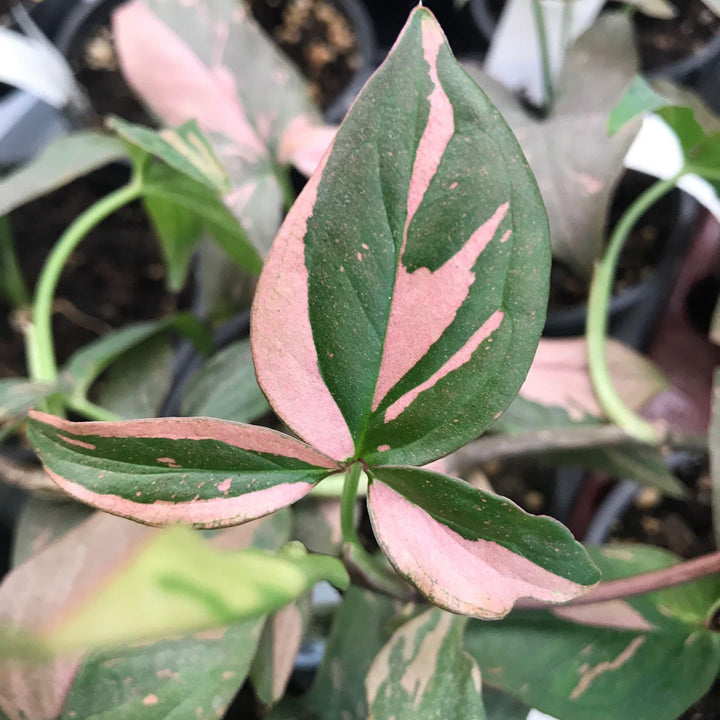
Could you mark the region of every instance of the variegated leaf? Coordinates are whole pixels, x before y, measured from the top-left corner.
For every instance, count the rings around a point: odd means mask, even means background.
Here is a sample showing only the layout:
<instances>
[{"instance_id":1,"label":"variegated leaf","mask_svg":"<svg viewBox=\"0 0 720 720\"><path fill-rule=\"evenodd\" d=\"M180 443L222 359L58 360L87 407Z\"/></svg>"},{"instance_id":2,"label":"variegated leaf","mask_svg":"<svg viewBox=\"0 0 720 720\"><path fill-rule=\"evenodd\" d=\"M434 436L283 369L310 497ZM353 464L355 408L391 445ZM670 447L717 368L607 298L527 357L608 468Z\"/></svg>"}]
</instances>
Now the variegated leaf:
<instances>
[{"instance_id":1,"label":"variegated leaf","mask_svg":"<svg viewBox=\"0 0 720 720\"><path fill-rule=\"evenodd\" d=\"M339 130L331 150L291 210L275 242L260 280L254 306L252 343L259 383L276 411L295 432L333 458L361 457L371 463L426 463L453 450L484 430L515 396L528 369L543 325L550 256L546 216L533 177L513 135L484 94L457 64L433 15L421 6L414 11L390 55L364 89Z\"/></svg>"},{"instance_id":2,"label":"variegated leaf","mask_svg":"<svg viewBox=\"0 0 720 720\"><path fill-rule=\"evenodd\" d=\"M619 600L585 605L553 608L551 612L522 611L494 624L470 620L465 633L465 645L481 666L484 683L499 688L528 705L556 717L577 720L675 720L713 684L720 667L720 636L710 622L720 592L720 583L714 575L689 584ZM631 544L588 549L607 581L670 567L679 560L660 548Z\"/></svg>"},{"instance_id":3,"label":"variegated leaf","mask_svg":"<svg viewBox=\"0 0 720 720\"><path fill-rule=\"evenodd\" d=\"M519 597L532 597L549 602L562 602L585 593L600 579L598 570L589 560L583 548L560 523L549 518L530 516L506 498L476 489L459 479L416 468L385 467L372 469L373 479L368 490L368 506L374 531L380 545L396 569L434 603L452 612L487 618L497 618L506 615Z\"/></svg>"},{"instance_id":4,"label":"variegated leaf","mask_svg":"<svg viewBox=\"0 0 720 720\"><path fill-rule=\"evenodd\" d=\"M291 543L276 553L253 549L233 551L215 549L196 532L184 526L177 525L160 531L146 531L142 527L127 536L127 542L113 565L102 565L87 579L93 582L71 588L63 612L56 617L41 619L37 626L21 628L28 637L28 654L40 652L49 656L93 648L116 647L136 642L222 627L244 620L258 618L275 611L309 591L315 583L325 579L344 590L350 582L340 560L320 555L309 555L299 543ZM24 575L21 568L11 587L22 585ZM0 656L8 653L8 648L0 648ZM10 654L17 654L17 648L10 648ZM5 586L6 595L12 591Z\"/></svg>"},{"instance_id":5,"label":"variegated leaf","mask_svg":"<svg viewBox=\"0 0 720 720\"><path fill-rule=\"evenodd\" d=\"M462 649L462 636L467 619L454 616L434 608L425 612L402 626L392 637L373 662L365 682L371 718L378 720L485 720L485 713L481 696L481 675L476 661Z\"/></svg>"},{"instance_id":6,"label":"variegated leaf","mask_svg":"<svg viewBox=\"0 0 720 720\"><path fill-rule=\"evenodd\" d=\"M34 412L29 425L28 436L50 475L61 488L80 501L105 511L151 525L181 522L199 527L215 528L244 522L267 514L290 504L310 491L313 485L337 469L333 461L307 445L280 433L264 428L205 418L173 418L102 423L76 423Z\"/></svg>"}]
</instances>

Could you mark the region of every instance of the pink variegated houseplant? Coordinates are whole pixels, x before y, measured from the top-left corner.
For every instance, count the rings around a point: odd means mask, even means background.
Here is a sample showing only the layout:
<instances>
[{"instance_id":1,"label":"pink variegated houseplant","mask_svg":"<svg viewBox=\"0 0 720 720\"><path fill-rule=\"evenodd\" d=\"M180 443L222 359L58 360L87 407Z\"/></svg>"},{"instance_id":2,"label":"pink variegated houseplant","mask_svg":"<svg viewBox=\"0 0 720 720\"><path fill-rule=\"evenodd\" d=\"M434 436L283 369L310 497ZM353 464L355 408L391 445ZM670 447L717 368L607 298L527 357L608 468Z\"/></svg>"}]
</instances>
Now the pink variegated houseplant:
<instances>
[{"instance_id":1,"label":"pink variegated houseplant","mask_svg":"<svg viewBox=\"0 0 720 720\"><path fill-rule=\"evenodd\" d=\"M566 719L675 717L709 686L720 664L716 619L717 555L684 564L659 549L627 546L585 550L557 520L530 515L505 498L443 472L436 464L492 427L497 434L474 445L527 453L523 411L540 412L542 450L568 451L575 432L594 441L609 432L623 459L654 458L662 438L617 397L607 366L637 363L630 351L605 343L603 315L613 254L597 269L589 341L545 342L528 377L545 319L550 263L549 227L542 200L521 148L498 111L453 57L442 31L428 9L417 7L387 58L365 87L336 134L323 126L292 83L281 108L263 106L261 80L232 77L233 38L254 37L244 13L228 4L133 1L115 16L118 46L129 79L159 117L182 127L158 132L114 120L115 139L102 136L104 154L128 153L134 166L130 183L89 210L58 244L65 258L90 226L124 202L141 197L159 229L178 279L185 274L194 236L179 257L166 218L171 204L180 221L199 218L227 252L250 273L262 267L252 309L250 342L256 380L284 430L197 416L122 420L87 399L88 388L117 353L173 325L203 344L202 328L186 317L121 331L78 353L59 373L52 351L48 310L62 262L56 257L38 288L28 335L32 382L13 386L18 408L34 404L27 435L53 481L67 495L99 511L67 534L51 525L34 535L37 554L17 566L0 589L0 711L10 720L220 717L243 683L254 712L276 720L442 718L526 717L532 705ZM299 697L285 691L309 618L308 591L323 579L345 592L336 611L322 664L310 690ZM276 196L288 161L317 165L317 140L333 142L288 212L265 259L263 239L277 211ZM332 528L317 546L338 558L308 552L294 540L304 513L313 529ZM699 139L692 125L695 151L686 169L711 173L710 135ZM668 183L644 198L617 227L610 247L621 245L636 216ZM168 52L183 61L184 72L168 78ZM55 593L37 593L37 576L51 577ZM681 136L687 115L664 109ZM357 516L363 493L370 522L372 534ZM190 49L180 37L191 30L203 40ZM657 483L668 495L681 493L671 478ZM219 381L220 393L247 392L253 382L230 390ZM210 373L198 393L216 391ZM65 420L66 409L92 421ZM263 68L278 68L273 50ZM155 58L148 73L138 58ZM702 577L686 589L669 586ZM600 423L603 410L618 426Z\"/></svg>"}]
</instances>

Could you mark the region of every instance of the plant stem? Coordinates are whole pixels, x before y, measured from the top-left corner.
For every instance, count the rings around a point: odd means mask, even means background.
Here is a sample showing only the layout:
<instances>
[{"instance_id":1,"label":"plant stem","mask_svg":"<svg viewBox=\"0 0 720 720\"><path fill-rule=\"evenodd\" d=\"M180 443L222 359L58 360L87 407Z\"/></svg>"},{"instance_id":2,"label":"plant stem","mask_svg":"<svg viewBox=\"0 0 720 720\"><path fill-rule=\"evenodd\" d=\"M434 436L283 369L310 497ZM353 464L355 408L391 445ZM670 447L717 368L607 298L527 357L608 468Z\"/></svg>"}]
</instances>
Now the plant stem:
<instances>
[{"instance_id":1,"label":"plant stem","mask_svg":"<svg viewBox=\"0 0 720 720\"><path fill-rule=\"evenodd\" d=\"M716 552L666 568L611 581L602 582L587 594L564 603L558 606L571 606L584 605L626 598L666 589L698 580L710 575L720 573L720 552ZM517 609L547 609L553 606L539 601L527 599L516 603Z\"/></svg>"},{"instance_id":2,"label":"plant stem","mask_svg":"<svg viewBox=\"0 0 720 720\"><path fill-rule=\"evenodd\" d=\"M66 405L71 409L83 415L91 420L104 421L119 421L123 419L116 414L82 397L72 397L65 400Z\"/></svg>"},{"instance_id":3,"label":"plant stem","mask_svg":"<svg viewBox=\"0 0 720 720\"><path fill-rule=\"evenodd\" d=\"M52 305L57 284L63 269L71 254L88 233L106 217L124 205L136 199L141 193L141 181L134 177L131 182L101 199L83 212L67 229L59 239L45 263L37 285L33 307L32 327L26 335L26 340L33 379L37 381L53 383L57 380L57 367L52 335Z\"/></svg>"},{"instance_id":4,"label":"plant stem","mask_svg":"<svg viewBox=\"0 0 720 720\"><path fill-rule=\"evenodd\" d=\"M540 50L544 90L544 108L549 115L554 105L554 89L550 66L550 59L546 25L545 22L544 10L540 0L533 0L533 9Z\"/></svg>"},{"instance_id":5,"label":"plant stem","mask_svg":"<svg viewBox=\"0 0 720 720\"><path fill-rule=\"evenodd\" d=\"M341 527L343 538L345 543L350 543L354 545L360 545L355 526L355 505L362 467L361 463L355 462L346 472L341 501Z\"/></svg>"},{"instance_id":6,"label":"plant stem","mask_svg":"<svg viewBox=\"0 0 720 720\"><path fill-rule=\"evenodd\" d=\"M615 388L610 374L605 351L608 320L608 305L615 277L617 262L625 242L636 223L651 206L676 186L681 173L666 180L659 180L638 197L624 213L613 232L602 260L596 264L589 295L586 335L588 350L588 363L594 390L600 405L608 418L634 437L644 442L655 444L659 441L655 428L649 423L627 407Z\"/></svg>"},{"instance_id":7,"label":"plant stem","mask_svg":"<svg viewBox=\"0 0 720 720\"><path fill-rule=\"evenodd\" d=\"M7 216L0 216L0 288L6 296L11 306L16 310L30 305L30 297L18 261L13 237L10 222Z\"/></svg>"}]
</instances>

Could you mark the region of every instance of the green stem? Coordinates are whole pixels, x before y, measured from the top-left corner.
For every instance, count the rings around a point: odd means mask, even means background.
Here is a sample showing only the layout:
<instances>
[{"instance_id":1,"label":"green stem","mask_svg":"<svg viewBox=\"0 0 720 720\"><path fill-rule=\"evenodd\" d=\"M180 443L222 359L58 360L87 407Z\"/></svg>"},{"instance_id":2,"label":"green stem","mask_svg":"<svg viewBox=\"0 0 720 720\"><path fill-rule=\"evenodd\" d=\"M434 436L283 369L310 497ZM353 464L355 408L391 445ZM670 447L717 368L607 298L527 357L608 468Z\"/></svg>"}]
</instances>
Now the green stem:
<instances>
[{"instance_id":1,"label":"green stem","mask_svg":"<svg viewBox=\"0 0 720 720\"><path fill-rule=\"evenodd\" d=\"M355 462L347 471L345 478L341 500L341 526L344 542L359 546L361 545L355 527L355 507L357 494L362 468L361 463Z\"/></svg>"},{"instance_id":2,"label":"green stem","mask_svg":"<svg viewBox=\"0 0 720 720\"><path fill-rule=\"evenodd\" d=\"M30 298L18 261L12 232L8 216L0 216L0 288L13 308L18 309L29 306Z\"/></svg>"},{"instance_id":3,"label":"green stem","mask_svg":"<svg viewBox=\"0 0 720 720\"><path fill-rule=\"evenodd\" d=\"M44 266L37 285L33 307L32 327L26 335L30 368L34 380L53 383L57 380L58 373L52 335L52 308L54 296L59 278L66 263L72 253L88 233L104 219L116 210L134 200L140 195L142 186L140 179L134 178L131 182L103 198L84 211L67 229L58 240Z\"/></svg>"},{"instance_id":4,"label":"green stem","mask_svg":"<svg viewBox=\"0 0 720 720\"><path fill-rule=\"evenodd\" d=\"M83 415L91 420L106 421L118 421L123 419L120 416L84 398L78 397L72 397L65 400L66 405L71 409Z\"/></svg>"},{"instance_id":5,"label":"green stem","mask_svg":"<svg viewBox=\"0 0 720 720\"><path fill-rule=\"evenodd\" d=\"M541 57L541 64L544 88L544 107L547 113L550 114L554 105L555 98L550 66L550 61L547 31L545 21L544 10L541 4L541 0L533 0L533 7L536 27L537 31Z\"/></svg>"},{"instance_id":6,"label":"green stem","mask_svg":"<svg viewBox=\"0 0 720 720\"><path fill-rule=\"evenodd\" d=\"M638 197L625 212L616 226L610 239L603 260L596 264L590 290L586 331L589 369L595 393L602 409L610 420L641 441L655 444L659 441L658 434L653 426L627 407L615 388L610 373L605 352L608 318L608 305L615 277L617 262L625 242L634 226L646 211L663 196L675 187L682 172L666 180L659 180Z\"/></svg>"}]
</instances>

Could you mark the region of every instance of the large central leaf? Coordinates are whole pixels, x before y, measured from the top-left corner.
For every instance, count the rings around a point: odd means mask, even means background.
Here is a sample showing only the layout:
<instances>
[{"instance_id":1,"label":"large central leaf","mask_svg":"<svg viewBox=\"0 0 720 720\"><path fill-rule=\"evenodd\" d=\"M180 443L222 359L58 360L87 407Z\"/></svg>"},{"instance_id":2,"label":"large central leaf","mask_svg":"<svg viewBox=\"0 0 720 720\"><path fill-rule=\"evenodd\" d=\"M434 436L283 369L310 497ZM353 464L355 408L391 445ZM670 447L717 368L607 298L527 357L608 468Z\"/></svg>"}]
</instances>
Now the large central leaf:
<instances>
[{"instance_id":1,"label":"large central leaf","mask_svg":"<svg viewBox=\"0 0 720 720\"><path fill-rule=\"evenodd\" d=\"M550 257L546 216L532 175L513 135L485 95L457 64L431 12L416 8L388 58L366 86L339 131L332 148L290 212L274 244L259 284L253 315L253 351L260 385L279 414L300 436L335 459L362 456L367 462L422 464L450 452L484 430L516 394L529 367L543 323Z\"/></svg>"}]
</instances>

